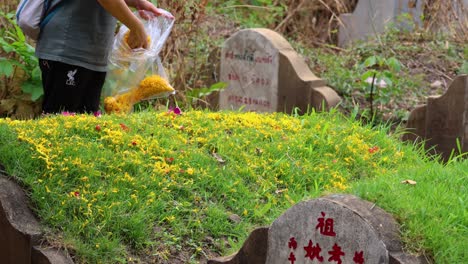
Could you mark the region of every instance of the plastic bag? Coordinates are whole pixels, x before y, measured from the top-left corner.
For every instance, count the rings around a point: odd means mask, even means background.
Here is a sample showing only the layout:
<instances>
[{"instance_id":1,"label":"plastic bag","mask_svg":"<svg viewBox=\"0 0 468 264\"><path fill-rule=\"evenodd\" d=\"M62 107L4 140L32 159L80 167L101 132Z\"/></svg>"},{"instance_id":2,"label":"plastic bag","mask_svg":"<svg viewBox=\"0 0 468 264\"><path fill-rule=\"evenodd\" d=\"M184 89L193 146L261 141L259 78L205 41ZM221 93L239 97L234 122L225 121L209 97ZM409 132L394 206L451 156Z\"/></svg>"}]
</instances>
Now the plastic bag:
<instances>
[{"instance_id":1,"label":"plastic bag","mask_svg":"<svg viewBox=\"0 0 468 264\"><path fill-rule=\"evenodd\" d=\"M115 37L112 49L109 56L109 69L103 90L104 102L104 107L106 112L129 113L133 109L133 105L141 101L156 98L168 96L175 93L174 88L170 85L166 74L158 55L169 35L174 24L174 20L169 12L159 9L166 14L159 16L155 16L146 11L144 15L149 19L143 19L138 11L134 13L143 22L148 38L149 44L147 49L140 48L132 50L129 46L126 41L129 31L123 24Z\"/></svg>"}]
</instances>

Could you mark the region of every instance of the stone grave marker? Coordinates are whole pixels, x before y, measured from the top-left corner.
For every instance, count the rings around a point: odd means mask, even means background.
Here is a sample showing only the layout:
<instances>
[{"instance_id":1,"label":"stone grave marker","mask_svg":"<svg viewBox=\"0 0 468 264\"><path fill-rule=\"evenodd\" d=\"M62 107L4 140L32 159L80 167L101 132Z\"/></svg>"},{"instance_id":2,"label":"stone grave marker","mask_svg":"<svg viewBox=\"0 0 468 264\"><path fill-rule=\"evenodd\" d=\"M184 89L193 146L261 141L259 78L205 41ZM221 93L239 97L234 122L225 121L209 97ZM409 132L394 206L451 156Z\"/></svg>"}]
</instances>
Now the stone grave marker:
<instances>
[{"instance_id":1,"label":"stone grave marker","mask_svg":"<svg viewBox=\"0 0 468 264\"><path fill-rule=\"evenodd\" d=\"M394 23L397 27L410 29L410 24L404 22L399 24L397 22L399 16L406 13L410 15L416 25L420 26L422 22L420 18L423 13L423 1L411 0L359 0L357 6L352 14L341 14L340 17L341 23L340 24L338 36L338 45L343 47L351 43L356 40L363 40L367 38L384 32L386 27L390 23Z\"/></svg>"},{"instance_id":2,"label":"stone grave marker","mask_svg":"<svg viewBox=\"0 0 468 264\"><path fill-rule=\"evenodd\" d=\"M420 106L413 110L410 115L408 120L407 127L408 132L403 137L404 140L409 140L413 141L426 140L426 147L430 148L434 147L435 151L441 154L444 159L448 159L452 151L457 149L457 139L460 143L462 153L468 152L468 75L460 75L453 81L444 95L437 97L429 97L427 101L427 105Z\"/></svg>"},{"instance_id":3,"label":"stone grave marker","mask_svg":"<svg viewBox=\"0 0 468 264\"><path fill-rule=\"evenodd\" d=\"M28 264L32 263L49 264L72 264L73 261L69 255L60 249L54 248L44 243L45 237L42 231L40 224L29 207L30 201L20 186L5 175L2 175L2 167L0 163L0 263L5 264Z\"/></svg>"},{"instance_id":4,"label":"stone grave marker","mask_svg":"<svg viewBox=\"0 0 468 264\"><path fill-rule=\"evenodd\" d=\"M332 195L298 203L277 218L269 228L259 228L250 235L239 252L231 256L208 261L209 264L246 264L253 263L260 264L267 263L296 264L309 263L384 264L388 263L397 264L409 264L424 263L421 259L403 252L399 234L399 227L393 217L375 205L351 195Z\"/></svg>"},{"instance_id":5,"label":"stone grave marker","mask_svg":"<svg viewBox=\"0 0 468 264\"><path fill-rule=\"evenodd\" d=\"M287 211L274 222L270 228L268 239L268 249L266 263L289 263L299 264L314 261L329 263L353 263L360 264L367 263L384 264L389 263L388 251L376 232L366 220L351 210L347 209L341 205L326 199L317 199L312 201L300 203Z\"/></svg>"},{"instance_id":6,"label":"stone grave marker","mask_svg":"<svg viewBox=\"0 0 468 264\"><path fill-rule=\"evenodd\" d=\"M324 81L315 76L310 70L302 57L294 51L291 45L280 34L268 29L245 29L236 33L225 42L221 53L220 80L227 83L228 87L219 93L219 108L233 110L242 109L246 111L269 112L283 111L290 114L296 106L305 112L310 106L322 111L322 103L327 109L338 104L341 100L334 90L326 86Z\"/></svg>"}]
</instances>

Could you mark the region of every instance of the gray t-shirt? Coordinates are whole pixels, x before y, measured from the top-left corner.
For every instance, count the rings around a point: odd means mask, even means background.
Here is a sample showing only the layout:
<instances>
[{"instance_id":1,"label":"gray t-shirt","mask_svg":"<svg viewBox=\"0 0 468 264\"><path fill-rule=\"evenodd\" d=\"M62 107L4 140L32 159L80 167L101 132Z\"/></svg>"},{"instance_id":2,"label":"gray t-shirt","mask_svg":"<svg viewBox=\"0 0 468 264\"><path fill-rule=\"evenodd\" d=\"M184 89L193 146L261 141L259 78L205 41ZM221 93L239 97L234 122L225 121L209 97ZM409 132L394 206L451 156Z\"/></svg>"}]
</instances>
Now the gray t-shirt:
<instances>
[{"instance_id":1,"label":"gray t-shirt","mask_svg":"<svg viewBox=\"0 0 468 264\"><path fill-rule=\"evenodd\" d=\"M86 68L95 71L103 72L107 71L107 67L108 55L112 46L113 38L116 25L116 20L95 0L59 0L64 1L61 6L50 13L48 18L46 18L47 23L42 29L36 47L36 56L41 59L57 61Z\"/></svg>"}]
</instances>

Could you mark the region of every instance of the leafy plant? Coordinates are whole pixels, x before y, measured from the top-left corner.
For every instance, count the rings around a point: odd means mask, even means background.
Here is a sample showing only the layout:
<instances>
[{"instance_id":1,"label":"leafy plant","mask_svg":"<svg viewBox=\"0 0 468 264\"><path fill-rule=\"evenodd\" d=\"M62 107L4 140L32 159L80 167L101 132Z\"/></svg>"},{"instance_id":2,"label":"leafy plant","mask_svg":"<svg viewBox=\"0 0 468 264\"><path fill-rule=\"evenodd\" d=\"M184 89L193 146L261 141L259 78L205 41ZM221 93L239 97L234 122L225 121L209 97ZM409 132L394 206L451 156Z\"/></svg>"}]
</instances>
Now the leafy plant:
<instances>
[{"instance_id":1,"label":"leafy plant","mask_svg":"<svg viewBox=\"0 0 468 264\"><path fill-rule=\"evenodd\" d=\"M23 92L31 95L31 100L36 101L42 96L43 92L41 82L41 78L40 69L38 64L38 60L34 54L34 49L26 40L26 38L22 31L16 23L13 13L8 13L0 12L0 15L8 24L3 31L0 40L0 46L3 52L9 55L5 58L0 58L0 75L10 79L15 78L15 74L20 68L27 76L21 86Z\"/></svg>"},{"instance_id":2,"label":"leafy plant","mask_svg":"<svg viewBox=\"0 0 468 264\"><path fill-rule=\"evenodd\" d=\"M186 97L191 98L192 100L192 104L198 101L203 100L201 101L206 101L205 98L216 92L222 91L223 90L227 87L227 83L223 82L219 82L207 87L197 88L189 90L186 91Z\"/></svg>"},{"instance_id":3,"label":"leafy plant","mask_svg":"<svg viewBox=\"0 0 468 264\"><path fill-rule=\"evenodd\" d=\"M0 16L6 20L10 25L2 32L4 37L0 38L0 46L5 53L9 54L9 57L5 58L0 58L0 75L9 78L14 78L16 70L20 68L25 72L27 76L21 86L23 92L31 95L31 100L36 101L41 97L43 93L41 83L41 74L37 58L34 54L34 49L26 40L26 38L22 31L16 23L13 13L6 13L0 12Z\"/></svg>"}]
</instances>

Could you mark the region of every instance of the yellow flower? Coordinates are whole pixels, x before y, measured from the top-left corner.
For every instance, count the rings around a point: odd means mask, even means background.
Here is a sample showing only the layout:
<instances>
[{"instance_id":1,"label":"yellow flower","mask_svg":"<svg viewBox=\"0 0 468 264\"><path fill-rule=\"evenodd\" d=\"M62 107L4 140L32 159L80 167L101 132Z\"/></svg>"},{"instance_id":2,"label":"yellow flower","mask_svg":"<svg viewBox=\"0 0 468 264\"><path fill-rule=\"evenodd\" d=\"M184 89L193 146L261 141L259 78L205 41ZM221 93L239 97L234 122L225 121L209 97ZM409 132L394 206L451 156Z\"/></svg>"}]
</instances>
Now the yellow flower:
<instances>
[{"instance_id":1,"label":"yellow flower","mask_svg":"<svg viewBox=\"0 0 468 264\"><path fill-rule=\"evenodd\" d=\"M130 30L126 32L123 38L124 42L124 43L129 44L128 41L130 33ZM148 34L147 39L148 44L149 46L151 42L151 38Z\"/></svg>"},{"instance_id":2,"label":"yellow flower","mask_svg":"<svg viewBox=\"0 0 468 264\"><path fill-rule=\"evenodd\" d=\"M145 100L147 99L151 99L151 97L157 96L163 93L172 92L174 91L174 88L169 84L167 80L162 77L158 75L151 75L142 80L137 88L133 92L134 95L137 101Z\"/></svg>"},{"instance_id":3,"label":"yellow flower","mask_svg":"<svg viewBox=\"0 0 468 264\"><path fill-rule=\"evenodd\" d=\"M133 106L135 102L133 94L130 92L129 92L122 94L118 95L115 97L106 97L104 100L104 108L107 113L129 113L132 109Z\"/></svg>"},{"instance_id":4,"label":"yellow flower","mask_svg":"<svg viewBox=\"0 0 468 264\"><path fill-rule=\"evenodd\" d=\"M104 100L104 108L107 113L127 113L131 112L134 104L143 100L147 100L165 93L170 93L174 92L174 88L169 84L167 80L162 77L158 75L151 75L142 80L138 86L125 93L118 95L114 97L106 97Z\"/></svg>"}]
</instances>

